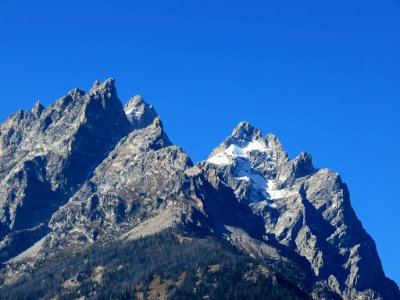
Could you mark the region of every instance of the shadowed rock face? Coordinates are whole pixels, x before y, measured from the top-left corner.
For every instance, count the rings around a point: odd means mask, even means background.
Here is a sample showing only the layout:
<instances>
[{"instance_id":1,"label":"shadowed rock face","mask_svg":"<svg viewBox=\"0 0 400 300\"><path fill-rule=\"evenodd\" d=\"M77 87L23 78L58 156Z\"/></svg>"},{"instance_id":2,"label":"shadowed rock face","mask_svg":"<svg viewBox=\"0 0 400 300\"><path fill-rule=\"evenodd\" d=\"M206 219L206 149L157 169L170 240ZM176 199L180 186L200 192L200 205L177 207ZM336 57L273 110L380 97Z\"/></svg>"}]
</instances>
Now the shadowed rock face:
<instances>
[{"instance_id":1,"label":"shadowed rock face","mask_svg":"<svg viewBox=\"0 0 400 300\"><path fill-rule=\"evenodd\" d=\"M289 280L316 299L335 294L346 299L400 299L399 290L395 283L385 277L374 242L365 231L352 209L348 189L337 174L327 169L315 169L311 156L304 152L291 161L278 139L272 134L264 136L247 122L240 123L228 138L211 153L208 159L194 166L185 152L171 143L154 108L137 95L123 107L117 96L114 80L110 79L102 83L96 82L88 94L78 89L73 90L46 109L38 101L31 112L20 111L12 115L0 128L0 260L6 264L0 275L3 280L10 285L10 278L19 278L24 270L33 270L61 251L79 251L80 247L127 239L135 239L179 225L199 233L212 234L231 243L242 252L270 263Z\"/></svg>"},{"instance_id":2,"label":"shadowed rock face","mask_svg":"<svg viewBox=\"0 0 400 300\"><path fill-rule=\"evenodd\" d=\"M25 248L48 231L47 226L53 213L57 211L85 181L94 167L106 157L108 153L130 130L130 125L126 117L121 103L117 96L114 84L114 80L110 79L101 84L96 82L88 95L77 89L73 90L46 109L39 103L36 103L32 111L21 111L14 114L0 127L0 225L0 260L4 261ZM25 242L21 245L19 236L24 236ZM29 238L31 232L34 238Z\"/></svg>"}]
</instances>

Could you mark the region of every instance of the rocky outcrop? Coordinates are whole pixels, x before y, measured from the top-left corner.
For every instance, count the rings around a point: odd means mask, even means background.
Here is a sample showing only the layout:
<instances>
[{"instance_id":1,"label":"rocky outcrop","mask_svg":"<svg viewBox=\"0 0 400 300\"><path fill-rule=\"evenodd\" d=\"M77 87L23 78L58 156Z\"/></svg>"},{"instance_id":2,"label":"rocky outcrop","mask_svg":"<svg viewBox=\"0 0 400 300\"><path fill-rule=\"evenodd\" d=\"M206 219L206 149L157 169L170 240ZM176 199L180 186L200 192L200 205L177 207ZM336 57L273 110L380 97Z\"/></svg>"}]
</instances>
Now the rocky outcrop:
<instances>
[{"instance_id":1,"label":"rocky outcrop","mask_svg":"<svg viewBox=\"0 0 400 300\"><path fill-rule=\"evenodd\" d=\"M104 161L95 169L91 177L75 194L70 200L53 215L49 225L52 231L46 238L39 255L47 255L49 250L54 251L54 246L69 247L73 244L91 243L102 237L112 234L118 236L144 221L167 211L170 220L179 219L184 206L184 193L180 190L183 179L183 172L192 164L188 156L179 148L172 145L163 131L161 122L158 117L147 128L131 132L127 137L123 138L120 142Z\"/></svg>"},{"instance_id":2,"label":"rocky outcrop","mask_svg":"<svg viewBox=\"0 0 400 300\"><path fill-rule=\"evenodd\" d=\"M139 129L144 128L153 123L154 119L158 116L153 106L146 103L141 96L136 96L131 98L125 106L124 110L129 121L134 129Z\"/></svg>"}]
</instances>

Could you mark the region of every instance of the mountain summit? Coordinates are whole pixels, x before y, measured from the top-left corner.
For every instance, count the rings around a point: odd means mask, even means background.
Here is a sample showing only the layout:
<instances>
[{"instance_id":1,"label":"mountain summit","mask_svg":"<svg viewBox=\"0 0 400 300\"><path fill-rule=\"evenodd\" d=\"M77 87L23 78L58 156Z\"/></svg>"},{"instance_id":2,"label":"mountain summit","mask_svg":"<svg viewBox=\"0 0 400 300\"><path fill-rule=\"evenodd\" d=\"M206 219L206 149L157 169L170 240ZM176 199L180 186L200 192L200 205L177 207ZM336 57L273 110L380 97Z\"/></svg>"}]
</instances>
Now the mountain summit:
<instances>
[{"instance_id":1,"label":"mountain summit","mask_svg":"<svg viewBox=\"0 0 400 300\"><path fill-rule=\"evenodd\" d=\"M132 97L124 107L118 97L114 79L109 79L102 83L96 81L88 94L76 88L45 109L38 101L31 111L20 111L10 116L0 127L0 284L0 293L4 299L26 298L65 299L84 297L92 298L185 299L192 297L218 299L222 297L234 298L309 299L400 299L399 287L385 275L373 240L364 229L351 206L349 192L339 175L331 170L314 168L311 155L304 152L291 160L276 136L272 134L264 135L248 122L241 122L223 142L213 150L207 159L194 165L188 155L170 141L154 108L140 96Z\"/></svg>"}]
</instances>

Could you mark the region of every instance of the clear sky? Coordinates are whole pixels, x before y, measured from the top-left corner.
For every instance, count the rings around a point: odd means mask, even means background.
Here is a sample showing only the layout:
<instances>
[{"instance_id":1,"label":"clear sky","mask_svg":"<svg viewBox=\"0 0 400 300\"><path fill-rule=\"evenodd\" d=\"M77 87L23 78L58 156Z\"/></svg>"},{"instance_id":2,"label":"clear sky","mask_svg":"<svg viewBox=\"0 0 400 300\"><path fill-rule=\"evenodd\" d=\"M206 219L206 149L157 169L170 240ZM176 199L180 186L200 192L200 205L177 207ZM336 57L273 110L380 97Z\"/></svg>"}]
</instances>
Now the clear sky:
<instances>
[{"instance_id":1,"label":"clear sky","mask_svg":"<svg viewBox=\"0 0 400 300\"><path fill-rule=\"evenodd\" d=\"M39 98L46 106L75 87L88 90L94 81L116 77L119 96L124 103L135 94L140 94L156 108L172 141L185 149L195 162L204 159L231 131L239 121L247 120L266 134L271 131L279 137L292 158L304 150L312 154L315 166L330 168L340 173L349 186L355 211L367 230L375 240L387 275L400 283L400 198L399 194L400 150L400 1L394 0L242 1L231 0L173 1L72 0L66 1L51 0L29 1L1 0L0 5L0 121L19 108L30 109Z\"/></svg>"}]
</instances>

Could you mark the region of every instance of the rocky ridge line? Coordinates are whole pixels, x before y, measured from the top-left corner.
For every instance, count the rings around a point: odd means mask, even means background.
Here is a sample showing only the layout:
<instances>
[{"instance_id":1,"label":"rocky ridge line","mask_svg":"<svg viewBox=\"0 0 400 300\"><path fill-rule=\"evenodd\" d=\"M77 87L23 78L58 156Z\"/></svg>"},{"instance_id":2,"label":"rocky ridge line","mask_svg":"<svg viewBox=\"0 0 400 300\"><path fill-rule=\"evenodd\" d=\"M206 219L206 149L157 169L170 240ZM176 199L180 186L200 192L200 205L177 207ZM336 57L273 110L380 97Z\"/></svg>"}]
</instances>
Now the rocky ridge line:
<instances>
[{"instance_id":1,"label":"rocky ridge line","mask_svg":"<svg viewBox=\"0 0 400 300\"><path fill-rule=\"evenodd\" d=\"M334 293L345 299L400 299L399 289L394 282L386 278L373 240L365 231L352 209L348 190L338 174L327 169L318 169L313 166L311 156L304 152L291 161L278 139L272 134L264 136L247 122L240 123L228 138L215 149L206 160L194 165L184 151L171 143L154 108L138 96L129 100L124 108L117 96L114 79L109 79L102 83L96 81L88 94L78 89L73 90L46 109L37 102L31 112L20 111L10 117L0 128L0 259L6 266L2 271L3 281L13 284L8 278L17 278L27 270L38 268L53 255L69 249L75 251L99 241L118 239L134 239L162 231L169 227L182 226L194 231L211 234L228 241L243 252L276 265L283 270L288 266L298 270L298 275L290 279L315 299Z\"/></svg>"}]
</instances>

